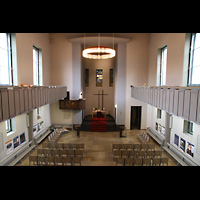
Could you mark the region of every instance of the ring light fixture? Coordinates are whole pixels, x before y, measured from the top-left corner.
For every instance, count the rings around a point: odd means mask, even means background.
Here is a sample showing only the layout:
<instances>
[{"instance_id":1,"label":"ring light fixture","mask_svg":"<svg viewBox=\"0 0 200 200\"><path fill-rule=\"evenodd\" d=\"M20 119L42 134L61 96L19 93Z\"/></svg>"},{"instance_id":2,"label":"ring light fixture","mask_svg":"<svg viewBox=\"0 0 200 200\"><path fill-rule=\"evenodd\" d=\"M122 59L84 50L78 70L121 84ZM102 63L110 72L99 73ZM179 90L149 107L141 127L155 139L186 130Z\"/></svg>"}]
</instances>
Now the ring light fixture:
<instances>
[{"instance_id":1,"label":"ring light fixture","mask_svg":"<svg viewBox=\"0 0 200 200\"><path fill-rule=\"evenodd\" d=\"M93 47L87 48L83 50L82 55L84 58L95 59L107 59L115 57L116 53L117 52L113 49L108 47L100 46L95 46Z\"/></svg>"}]
</instances>

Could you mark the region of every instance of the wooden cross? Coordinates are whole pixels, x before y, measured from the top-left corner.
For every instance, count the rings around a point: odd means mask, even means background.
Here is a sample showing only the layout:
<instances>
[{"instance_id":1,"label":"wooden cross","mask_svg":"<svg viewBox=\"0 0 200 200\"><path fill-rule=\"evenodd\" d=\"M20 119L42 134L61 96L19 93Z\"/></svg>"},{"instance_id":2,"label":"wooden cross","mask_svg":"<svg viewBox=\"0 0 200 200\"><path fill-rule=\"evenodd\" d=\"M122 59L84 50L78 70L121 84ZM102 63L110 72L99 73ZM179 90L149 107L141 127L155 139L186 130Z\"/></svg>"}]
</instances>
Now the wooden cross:
<instances>
[{"instance_id":1,"label":"wooden cross","mask_svg":"<svg viewBox=\"0 0 200 200\"><path fill-rule=\"evenodd\" d=\"M102 93L101 95L99 90L98 93L99 94L95 94L93 95L98 95L98 108L100 108L100 97L102 94L102 111L103 109L103 97L104 95L108 95L109 94L104 94L102 89Z\"/></svg>"}]
</instances>

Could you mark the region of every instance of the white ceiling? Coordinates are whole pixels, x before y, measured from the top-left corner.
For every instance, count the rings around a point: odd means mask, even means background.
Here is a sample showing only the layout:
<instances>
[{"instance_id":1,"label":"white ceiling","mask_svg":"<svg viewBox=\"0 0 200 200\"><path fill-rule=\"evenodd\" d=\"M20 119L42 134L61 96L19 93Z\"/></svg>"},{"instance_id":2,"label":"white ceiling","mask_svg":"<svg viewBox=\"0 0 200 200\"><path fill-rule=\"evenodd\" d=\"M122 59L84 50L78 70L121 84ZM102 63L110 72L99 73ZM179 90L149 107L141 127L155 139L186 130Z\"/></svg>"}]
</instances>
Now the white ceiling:
<instances>
[{"instance_id":1,"label":"white ceiling","mask_svg":"<svg viewBox=\"0 0 200 200\"><path fill-rule=\"evenodd\" d=\"M84 34L85 34L85 37L89 37L94 36L98 37L99 35L99 33L70 33L66 33L67 40L68 39L76 38L80 37L84 37ZM132 39L133 38L135 33L114 33L114 37L119 37ZM100 37L113 37L113 33L100 33Z\"/></svg>"}]
</instances>

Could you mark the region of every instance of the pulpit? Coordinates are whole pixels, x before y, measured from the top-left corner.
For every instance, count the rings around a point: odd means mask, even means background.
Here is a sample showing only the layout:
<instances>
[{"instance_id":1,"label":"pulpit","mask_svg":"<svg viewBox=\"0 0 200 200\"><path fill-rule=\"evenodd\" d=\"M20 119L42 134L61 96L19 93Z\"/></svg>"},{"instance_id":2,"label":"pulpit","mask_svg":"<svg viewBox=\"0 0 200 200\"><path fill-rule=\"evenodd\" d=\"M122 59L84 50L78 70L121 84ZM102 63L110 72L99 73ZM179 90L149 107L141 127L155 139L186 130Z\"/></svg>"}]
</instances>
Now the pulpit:
<instances>
[{"instance_id":1,"label":"pulpit","mask_svg":"<svg viewBox=\"0 0 200 200\"><path fill-rule=\"evenodd\" d=\"M68 95L65 99L64 97L64 100L59 100L59 108L62 109L77 110L84 110L85 108L85 99L71 100L69 100L69 92Z\"/></svg>"}]
</instances>

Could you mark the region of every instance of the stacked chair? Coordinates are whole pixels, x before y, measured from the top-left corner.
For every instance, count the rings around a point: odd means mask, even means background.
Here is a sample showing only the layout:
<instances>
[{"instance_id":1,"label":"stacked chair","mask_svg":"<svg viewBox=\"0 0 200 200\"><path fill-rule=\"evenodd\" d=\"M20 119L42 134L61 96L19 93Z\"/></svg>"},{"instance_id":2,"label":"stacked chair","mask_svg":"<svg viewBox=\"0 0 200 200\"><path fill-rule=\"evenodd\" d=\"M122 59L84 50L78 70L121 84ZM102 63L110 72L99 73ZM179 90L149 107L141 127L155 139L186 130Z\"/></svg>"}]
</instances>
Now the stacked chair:
<instances>
[{"instance_id":1,"label":"stacked chair","mask_svg":"<svg viewBox=\"0 0 200 200\"><path fill-rule=\"evenodd\" d=\"M147 143L145 144L114 144L112 145L113 159L116 163L116 166L168 166L168 158L163 158L162 155L162 151L160 150L155 150L155 144L151 143Z\"/></svg>"},{"instance_id":2,"label":"stacked chair","mask_svg":"<svg viewBox=\"0 0 200 200\"><path fill-rule=\"evenodd\" d=\"M61 129L55 129L48 137L48 141L51 142L57 142L58 139L60 135L64 132L68 132L68 130L63 128Z\"/></svg>"},{"instance_id":3,"label":"stacked chair","mask_svg":"<svg viewBox=\"0 0 200 200\"><path fill-rule=\"evenodd\" d=\"M37 149L37 156L29 156L29 166L33 165L38 166L74 166L78 165L81 166L81 162L83 159L84 148L84 144L76 144L58 143L51 142L49 143L44 143L42 149Z\"/></svg>"},{"instance_id":4,"label":"stacked chair","mask_svg":"<svg viewBox=\"0 0 200 200\"><path fill-rule=\"evenodd\" d=\"M150 141L150 137L147 135L148 134L142 131L142 133L141 134L137 134L137 138L140 143L149 143Z\"/></svg>"}]
</instances>

